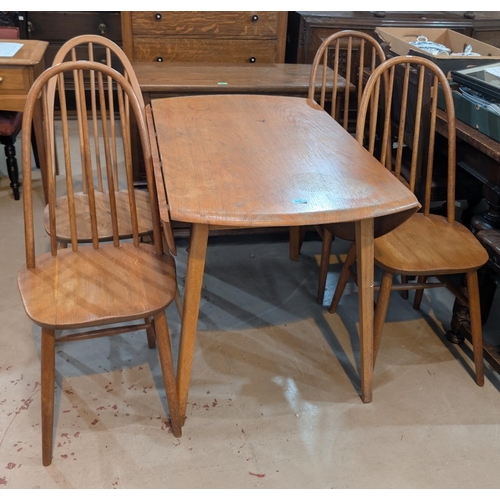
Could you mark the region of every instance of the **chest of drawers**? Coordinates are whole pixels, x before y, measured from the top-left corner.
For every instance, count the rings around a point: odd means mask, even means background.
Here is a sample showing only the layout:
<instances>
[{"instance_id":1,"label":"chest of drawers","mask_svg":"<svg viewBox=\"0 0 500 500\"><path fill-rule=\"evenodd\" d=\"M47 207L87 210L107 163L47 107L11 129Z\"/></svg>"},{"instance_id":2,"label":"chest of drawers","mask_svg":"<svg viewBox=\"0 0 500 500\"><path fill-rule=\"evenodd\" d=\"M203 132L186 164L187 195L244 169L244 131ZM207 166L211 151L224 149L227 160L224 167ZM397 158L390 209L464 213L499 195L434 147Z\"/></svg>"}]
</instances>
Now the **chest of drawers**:
<instances>
[{"instance_id":1,"label":"chest of drawers","mask_svg":"<svg viewBox=\"0 0 500 500\"><path fill-rule=\"evenodd\" d=\"M177 11L163 12L150 11L146 12L121 12L123 47L130 60L137 62L186 62L275 63L284 62L286 40L287 12L266 11L258 12L226 11L181 12Z\"/></svg>"}]
</instances>

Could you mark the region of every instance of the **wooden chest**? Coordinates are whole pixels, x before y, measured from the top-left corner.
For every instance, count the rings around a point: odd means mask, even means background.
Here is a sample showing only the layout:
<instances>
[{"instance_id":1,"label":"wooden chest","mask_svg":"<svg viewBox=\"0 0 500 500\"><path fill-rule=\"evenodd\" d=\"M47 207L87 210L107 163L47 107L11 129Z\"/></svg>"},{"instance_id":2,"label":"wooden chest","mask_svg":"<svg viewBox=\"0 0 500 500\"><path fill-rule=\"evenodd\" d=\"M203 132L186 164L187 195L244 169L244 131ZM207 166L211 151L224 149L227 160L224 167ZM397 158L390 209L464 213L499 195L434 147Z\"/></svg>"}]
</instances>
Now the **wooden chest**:
<instances>
[{"instance_id":1,"label":"wooden chest","mask_svg":"<svg viewBox=\"0 0 500 500\"><path fill-rule=\"evenodd\" d=\"M151 11L147 12L121 12L123 47L125 52L133 62L189 62L274 63L284 62L286 41L287 12L264 11L260 12L225 11L182 12L176 11L165 12Z\"/></svg>"}]
</instances>

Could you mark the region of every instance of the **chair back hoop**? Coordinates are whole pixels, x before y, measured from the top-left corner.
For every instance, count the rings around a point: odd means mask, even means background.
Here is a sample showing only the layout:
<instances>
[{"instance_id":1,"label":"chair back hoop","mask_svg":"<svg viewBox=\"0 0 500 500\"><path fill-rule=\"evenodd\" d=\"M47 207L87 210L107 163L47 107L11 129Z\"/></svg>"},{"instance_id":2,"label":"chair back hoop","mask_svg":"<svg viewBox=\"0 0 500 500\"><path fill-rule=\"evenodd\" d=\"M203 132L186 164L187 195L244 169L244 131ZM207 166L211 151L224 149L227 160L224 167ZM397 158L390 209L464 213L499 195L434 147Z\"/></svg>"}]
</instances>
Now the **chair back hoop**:
<instances>
[{"instance_id":1,"label":"chair back hoop","mask_svg":"<svg viewBox=\"0 0 500 500\"><path fill-rule=\"evenodd\" d=\"M149 103L145 108L145 112L150 142L154 181L156 188L158 203L158 207L165 207L161 212L161 220L167 245L169 250L172 255L177 255L176 246L172 228L167 194L165 188L165 184L163 176L163 170L161 167L161 163L159 149L151 106Z\"/></svg>"},{"instance_id":2,"label":"chair back hoop","mask_svg":"<svg viewBox=\"0 0 500 500\"><path fill-rule=\"evenodd\" d=\"M31 142L31 126L35 109L40 99L44 119L44 132L45 142L51 144L47 149L47 163L50 168L47 183L51 245L51 252L53 256L57 255L55 208L55 181L53 159L53 144L55 139L53 113L49 113L49 107L54 105L54 99L48 97L48 85L57 83L61 106L62 133L64 146L64 159L66 174L68 212L70 221L71 235L71 245L74 252L78 250L76 227L74 220L75 208L74 191L72 185L71 155L64 83L64 73L77 74L81 86L76 98L80 101L82 112L82 123L78 131L83 134L83 145L88 158L90 158L90 144L86 112L86 98L83 89L83 71L92 72L97 75L104 147L106 159L106 170L109 186L115 182L110 160L108 118L105 102L104 82L103 75L109 77L116 86L121 121L126 120L124 98L125 94L136 121L143 152L151 205L155 250L160 256L162 252L157 201L152 182L152 173L151 154L144 111L138 98L128 80L118 72L104 64L88 61L73 61L60 63L44 71L34 82L28 94L23 116L22 131L22 159L26 253L26 263L28 268L35 268L35 254L30 146ZM130 214L132 223L134 246L139 245L136 201L134 191L130 152L124 147L125 166ZM92 243L94 248L99 248L96 214L94 186L90 170L82 164L82 175L87 179L89 212L92 229ZM119 247L115 193L113 188L108 190L113 232L113 244ZM127 144L129 132L127 127L123 127L123 143Z\"/></svg>"},{"instance_id":3,"label":"chair back hoop","mask_svg":"<svg viewBox=\"0 0 500 500\"><path fill-rule=\"evenodd\" d=\"M95 50L99 47L105 47L105 60L98 61L112 68L112 56L116 56L123 66L123 74L131 84L138 98L142 108L144 108L143 96L136 76L130 61L124 52L117 44L105 37L98 35L80 35L69 40L58 50L53 61L54 66L67 60L84 60L95 61ZM94 101L95 91L95 75L91 72L89 76L91 92L91 113L93 125L93 135L95 158L95 178L99 191L103 190L102 180L103 174L100 162L99 139L97 133L96 105ZM111 152L112 152L115 177L115 189L118 189L117 148L116 142L113 141ZM110 97L109 102L111 137L115 138L114 102ZM49 103L54 101L56 84L55 80L49 83L48 89ZM122 122L122 126L128 126L130 131L130 122L127 98L126 99L126 112L127 120ZM80 103L77 99L76 108L80 124L83 111L80 107ZM74 86L77 93L80 85L76 72L74 78ZM84 155L84 150L82 146L82 165L89 161ZM108 92L111 98L113 91L110 82L108 82ZM86 59L79 49L84 49L87 48ZM49 105L49 113L53 113L54 107ZM86 182L84 178L83 189L86 193ZM124 147L131 148L129 143ZM52 151L53 156L56 151Z\"/></svg>"},{"instance_id":4,"label":"chair back hoop","mask_svg":"<svg viewBox=\"0 0 500 500\"><path fill-rule=\"evenodd\" d=\"M436 64L423 57L406 55L389 58L378 66L371 75L365 87L359 107L357 121L356 140L365 147L365 128L368 117L370 121L370 137L367 149L374 155L374 139L377 129L381 140L379 147L380 161L414 192L420 179L425 180L422 203L424 215L429 215L430 209L436 125L437 106L439 83L446 103L448 141L447 156L447 219L451 224L455 219L455 191L456 145L455 112L451 89L444 73ZM403 178L401 171L403 160L403 150L405 146L411 147L411 155L408 178ZM429 106L428 136L424 136L425 132L420 124L428 117L422 114L425 109L424 102L426 98ZM395 83L396 68L405 72L401 89ZM410 92L410 73L414 81L418 80L415 93ZM382 117L378 116L380 103L384 103ZM397 138L395 143L392 130L397 128ZM407 132L409 126L412 131L409 138ZM396 144L396 153L393 159L393 148ZM396 91L401 94L396 102ZM411 106L411 100L415 101L415 107ZM426 153L426 159L421 155L422 151ZM394 125L395 114L399 115ZM422 172L417 172L420 163ZM422 148L422 143L426 144L426 148ZM395 101L400 108L396 109ZM429 86L429 76L432 80Z\"/></svg>"},{"instance_id":5,"label":"chair back hoop","mask_svg":"<svg viewBox=\"0 0 500 500\"><path fill-rule=\"evenodd\" d=\"M335 53L333 59L333 85L331 99L331 114L337 121L341 121L346 131L348 127L348 116L351 93L351 83L356 86L356 97L359 105L364 85L364 68L368 66L371 73L379 63L385 61L386 57L382 48L375 38L363 32L352 30L344 30L331 35L322 42L315 55L312 65L309 83L308 98L315 101L317 75L320 64L322 68L321 90L319 103L324 109L327 98L327 79L328 57L329 48L334 45ZM338 80L341 70L345 75L346 85L344 93L343 108L343 118L340 117L342 104L338 98ZM340 50L346 51L345 72L340 69ZM366 43L371 47L371 54L367 54ZM358 58L354 57L354 47L358 52ZM347 41L347 47L341 47L341 43Z\"/></svg>"}]
</instances>

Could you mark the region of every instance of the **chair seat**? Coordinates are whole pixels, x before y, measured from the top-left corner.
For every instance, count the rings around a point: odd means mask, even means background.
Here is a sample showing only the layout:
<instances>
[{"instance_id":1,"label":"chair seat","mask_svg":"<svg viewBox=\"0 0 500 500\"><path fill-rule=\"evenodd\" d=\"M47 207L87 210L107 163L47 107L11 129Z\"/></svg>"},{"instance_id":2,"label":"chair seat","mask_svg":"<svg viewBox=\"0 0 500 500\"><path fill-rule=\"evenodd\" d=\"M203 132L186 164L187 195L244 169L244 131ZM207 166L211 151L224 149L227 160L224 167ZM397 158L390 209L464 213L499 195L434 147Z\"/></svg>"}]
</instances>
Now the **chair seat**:
<instances>
[{"instance_id":1,"label":"chair seat","mask_svg":"<svg viewBox=\"0 0 500 500\"><path fill-rule=\"evenodd\" d=\"M165 309L173 300L176 292L175 269L175 260L169 255L157 256L152 245L142 244L137 248L131 243L126 243L118 248L108 242L96 250L90 246L80 246L77 252L73 252L70 248L59 250L57 256L46 253L36 258L36 268L30 270L23 266L18 273L18 283L23 303L27 314L34 322L43 327L60 329L85 327L129 321L150 316Z\"/></svg>"},{"instance_id":2,"label":"chair seat","mask_svg":"<svg viewBox=\"0 0 500 500\"><path fill-rule=\"evenodd\" d=\"M479 269L488 261L488 254L475 237L466 227L456 221L450 225L444 217L436 215L424 216L421 212L413 215L410 219L389 233L375 240L374 256L376 264L385 270L395 273L405 273L417 275L442 275L460 273Z\"/></svg>"},{"instance_id":3,"label":"chair seat","mask_svg":"<svg viewBox=\"0 0 500 500\"><path fill-rule=\"evenodd\" d=\"M0 136L11 136L15 134L20 128L22 123L22 112L10 111L0 111Z\"/></svg>"},{"instance_id":4,"label":"chair seat","mask_svg":"<svg viewBox=\"0 0 500 500\"><path fill-rule=\"evenodd\" d=\"M95 191L98 236L101 241L112 240L113 236L112 221L108 191ZM91 242L92 238L88 195L82 192L74 193L77 230L77 237L79 242ZM132 237L132 225L130 211L128 191L124 190L115 191L118 220L119 237L124 239ZM135 193L137 208L139 234L144 235L152 232L153 227L149 194L145 191L135 189ZM58 241L71 242L68 203L68 197L65 195L57 198L56 215L56 232ZM50 235L48 204L44 211L44 221L45 229Z\"/></svg>"}]
</instances>

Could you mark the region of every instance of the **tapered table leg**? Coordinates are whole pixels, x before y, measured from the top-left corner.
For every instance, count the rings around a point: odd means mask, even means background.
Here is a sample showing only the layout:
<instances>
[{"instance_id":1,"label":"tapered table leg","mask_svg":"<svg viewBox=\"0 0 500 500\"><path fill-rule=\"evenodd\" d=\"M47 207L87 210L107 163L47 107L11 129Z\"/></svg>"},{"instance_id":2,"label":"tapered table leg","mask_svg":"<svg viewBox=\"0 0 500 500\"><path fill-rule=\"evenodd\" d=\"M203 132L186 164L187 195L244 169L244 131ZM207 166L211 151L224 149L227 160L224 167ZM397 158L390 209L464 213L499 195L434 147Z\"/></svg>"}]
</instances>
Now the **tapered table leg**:
<instances>
[{"instance_id":1,"label":"tapered table leg","mask_svg":"<svg viewBox=\"0 0 500 500\"><path fill-rule=\"evenodd\" d=\"M209 229L208 225L194 224L191 229L190 242L187 266L181 329L181 333L177 375L177 387L181 420L184 425L186 413L187 399L189 387L199 311Z\"/></svg>"},{"instance_id":2,"label":"tapered table leg","mask_svg":"<svg viewBox=\"0 0 500 500\"><path fill-rule=\"evenodd\" d=\"M362 402L367 403L372 402L373 349L373 326L374 312L373 308L374 300L374 228L373 219L367 219L356 222L357 275L358 279L360 338L360 354L361 380Z\"/></svg>"}]
</instances>

